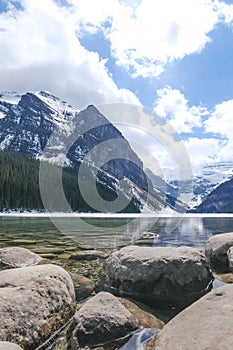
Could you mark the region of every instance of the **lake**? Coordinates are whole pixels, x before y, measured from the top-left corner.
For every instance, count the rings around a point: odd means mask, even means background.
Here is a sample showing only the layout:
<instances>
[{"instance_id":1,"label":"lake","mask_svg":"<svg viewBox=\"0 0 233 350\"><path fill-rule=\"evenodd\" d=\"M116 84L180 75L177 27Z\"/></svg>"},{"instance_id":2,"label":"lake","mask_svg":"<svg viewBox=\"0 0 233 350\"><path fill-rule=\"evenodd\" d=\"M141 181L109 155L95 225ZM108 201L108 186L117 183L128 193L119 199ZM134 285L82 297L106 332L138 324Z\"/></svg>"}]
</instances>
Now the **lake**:
<instances>
[{"instance_id":1,"label":"lake","mask_svg":"<svg viewBox=\"0 0 233 350\"><path fill-rule=\"evenodd\" d=\"M230 215L224 216L207 216L187 215L182 217L131 215L96 215L88 214L81 217L77 215L61 215L57 214L50 217L43 215L0 215L0 248L7 246L22 246L31 250L65 268L69 271L74 271L92 279L98 282L98 272L102 264L101 259L89 261L76 261L69 258L71 254L78 250L87 250L95 248L110 252L124 245L135 243L140 245L155 246L179 246L183 245L201 248L204 248L207 239L214 234L233 231L233 219ZM153 336L158 331L155 329L141 329L135 333L128 343L123 346L121 350L143 350L145 342ZM215 287L219 286L222 282L215 280Z\"/></svg>"},{"instance_id":2,"label":"lake","mask_svg":"<svg viewBox=\"0 0 233 350\"><path fill-rule=\"evenodd\" d=\"M72 245L87 244L99 249L110 250L114 250L123 245L130 244L139 239L149 231L151 234L149 245L160 246L177 246L184 245L198 247L204 247L206 241L211 235L220 233L233 231L233 217L229 216L205 216L187 215L183 217L160 217L137 215L91 215L82 216L82 217L74 215L56 215L49 217L41 215L34 216L30 215L19 216L11 215L4 215L0 216L0 247L6 246L15 242L25 241L24 245L27 245L27 241L30 241L29 245L33 245L33 240L35 245L42 246L54 246L64 244L64 249ZM155 238L152 241L153 233Z\"/></svg>"}]
</instances>

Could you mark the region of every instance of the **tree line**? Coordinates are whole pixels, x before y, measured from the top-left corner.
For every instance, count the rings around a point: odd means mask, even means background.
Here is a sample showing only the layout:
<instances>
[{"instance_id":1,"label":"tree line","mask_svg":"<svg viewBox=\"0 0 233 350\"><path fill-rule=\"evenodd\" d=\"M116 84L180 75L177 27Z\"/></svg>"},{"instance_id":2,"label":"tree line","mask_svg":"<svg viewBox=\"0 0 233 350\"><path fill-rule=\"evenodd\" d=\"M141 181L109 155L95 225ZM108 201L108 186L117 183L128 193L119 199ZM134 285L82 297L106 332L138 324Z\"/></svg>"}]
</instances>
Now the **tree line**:
<instances>
[{"instance_id":1,"label":"tree line","mask_svg":"<svg viewBox=\"0 0 233 350\"><path fill-rule=\"evenodd\" d=\"M45 211L41 196L39 181L40 160L27 157L19 153L0 152L0 211L19 210L26 211L36 210L41 211ZM46 210L51 211L65 211L56 195L56 182L54 182L53 175L56 170L62 171L62 180L63 190L67 201L72 211L83 212L96 212L97 210L89 206L83 198L79 189L77 173L79 168L78 164L73 167L60 169L55 165L45 162L43 168L48 179L46 182L48 187L48 202L46 205ZM96 184L99 194L106 200L111 201L115 199L117 195L113 185L111 189L111 185L105 175L102 175L102 181ZM138 212L139 203L134 199L124 211L127 212ZM83 185L88 189L89 184L83 178ZM108 186L103 185L108 182Z\"/></svg>"}]
</instances>

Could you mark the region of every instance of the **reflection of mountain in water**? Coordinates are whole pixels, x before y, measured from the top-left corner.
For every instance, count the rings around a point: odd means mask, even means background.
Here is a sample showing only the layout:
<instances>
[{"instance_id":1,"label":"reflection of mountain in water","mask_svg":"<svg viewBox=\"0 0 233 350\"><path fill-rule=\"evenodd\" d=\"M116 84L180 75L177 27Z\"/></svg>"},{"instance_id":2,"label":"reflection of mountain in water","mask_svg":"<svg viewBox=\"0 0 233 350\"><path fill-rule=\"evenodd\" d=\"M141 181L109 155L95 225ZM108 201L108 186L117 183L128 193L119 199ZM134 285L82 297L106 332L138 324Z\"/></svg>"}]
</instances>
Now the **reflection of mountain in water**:
<instances>
[{"instance_id":1,"label":"reflection of mountain in water","mask_svg":"<svg viewBox=\"0 0 233 350\"><path fill-rule=\"evenodd\" d=\"M169 218L160 218L158 222L154 226L151 230L152 232L159 233L159 235L154 241L153 246L179 246L184 245L198 247L203 248L207 240L214 234L233 231L233 218L212 218L190 217L178 218L173 217Z\"/></svg>"}]
</instances>

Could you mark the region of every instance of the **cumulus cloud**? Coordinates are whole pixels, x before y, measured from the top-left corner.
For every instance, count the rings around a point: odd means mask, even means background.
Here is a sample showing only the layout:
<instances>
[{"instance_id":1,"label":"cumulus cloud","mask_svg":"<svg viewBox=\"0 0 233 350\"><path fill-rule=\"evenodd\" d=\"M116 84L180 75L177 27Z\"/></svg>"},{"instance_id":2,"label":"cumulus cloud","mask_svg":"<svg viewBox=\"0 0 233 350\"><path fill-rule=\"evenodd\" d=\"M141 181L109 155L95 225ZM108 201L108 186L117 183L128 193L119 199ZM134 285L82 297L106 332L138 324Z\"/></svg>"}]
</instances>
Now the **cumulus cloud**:
<instances>
[{"instance_id":1,"label":"cumulus cloud","mask_svg":"<svg viewBox=\"0 0 233 350\"><path fill-rule=\"evenodd\" d=\"M231 100L225 101L215 106L214 110L211 116L211 117L206 120L205 125L206 132L210 132L221 135L221 136L226 138L229 139L233 139L233 118L232 120L233 114L233 99L229 99Z\"/></svg>"},{"instance_id":2,"label":"cumulus cloud","mask_svg":"<svg viewBox=\"0 0 233 350\"><path fill-rule=\"evenodd\" d=\"M222 146L222 141L214 138L204 138L192 137L190 138L184 142L192 164L195 166L195 165L199 165L210 164L216 162L218 158L218 153L220 149Z\"/></svg>"},{"instance_id":3,"label":"cumulus cloud","mask_svg":"<svg viewBox=\"0 0 233 350\"><path fill-rule=\"evenodd\" d=\"M158 97L156 101L155 108L156 113L162 117L166 117L174 128L178 133L192 133L194 127L202 127L202 117L208 115L208 112L206 108L199 106L193 106L189 107L188 102L184 95L177 89L172 89L169 87L157 90Z\"/></svg>"},{"instance_id":4,"label":"cumulus cloud","mask_svg":"<svg viewBox=\"0 0 233 350\"><path fill-rule=\"evenodd\" d=\"M194 167L207 164L222 162L232 162L233 142L232 114L233 106L233 99L221 103L217 105L211 110L201 106L190 106L189 102L183 93L178 90L167 87L163 89L157 90L157 97L155 105L155 112L162 117L166 117L178 134L187 133L184 139L184 145L190 158L190 162Z\"/></svg>"},{"instance_id":5,"label":"cumulus cloud","mask_svg":"<svg viewBox=\"0 0 233 350\"><path fill-rule=\"evenodd\" d=\"M121 11L116 11L112 17L111 27L107 30L107 36L111 43L112 52L116 59L118 64L122 65L132 72L133 76L141 76L145 77L158 76L163 70L166 64L176 59L181 59L186 55L196 52L200 52L210 39L208 35L211 32L218 21L218 14L212 2L208 0L146 0L142 0L137 8L126 6L122 6Z\"/></svg>"},{"instance_id":6,"label":"cumulus cloud","mask_svg":"<svg viewBox=\"0 0 233 350\"><path fill-rule=\"evenodd\" d=\"M78 107L82 108L91 103L98 105L104 103L117 102L140 103L134 94L126 89L119 89L111 77L105 65L105 61L100 59L97 53L87 51L80 43L77 37L77 26L67 7L60 7L51 0L35 1L21 0L22 10L14 7L12 2L8 12L0 13L0 90L15 90L20 92L44 89L49 90Z\"/></svg>"},{"instance_id":7,"label":"cumulus cloud","mask_svg":"<svg viewBox=\"0 0 233 350\"><path fill-rule=\"evenodd\" d=\"M196 52L200 52L210 40L210 33L223 15L223 13L228 11L227 7L223 10L218 2L209 0L142 0L138 1L126 0L100 0L95 2L91 0L66 0L70 6L69 13L74 20L79 31L78 35L85 35L85 32L94 33L98 31L102 31L109 42L111 47L112 56L116 59L117 64L124 67L134 77L140 76L145 77L159 76L163 71L167 63L177 59L181 59L185 56Z\"/></svg>"}]
</instances>

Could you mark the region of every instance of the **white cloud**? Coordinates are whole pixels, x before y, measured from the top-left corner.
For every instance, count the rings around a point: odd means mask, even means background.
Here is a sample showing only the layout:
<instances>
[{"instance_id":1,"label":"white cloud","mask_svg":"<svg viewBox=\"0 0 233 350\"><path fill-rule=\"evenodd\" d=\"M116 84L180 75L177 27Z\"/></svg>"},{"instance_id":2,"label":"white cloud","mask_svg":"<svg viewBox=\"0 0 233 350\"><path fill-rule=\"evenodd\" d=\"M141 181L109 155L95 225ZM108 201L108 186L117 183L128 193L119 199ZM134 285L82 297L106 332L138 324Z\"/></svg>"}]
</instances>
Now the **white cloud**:
<instances>
[{"instance_id":1,"label":"white cloud","mask_svg":"<svg viewBox=\"0 0 233 350\"><path fill-rule=\"evenodd\" d=\"M194 166L214 163L219 160L218 154L223 144L222 145L223 142L214 138L204 138L192 137L190 138L184 142L191 161L191 164Z\"/></svg>"},{"instance_id":2,"label":"white cloud","mask_svg":"<svg viewBox=\"0 0 233 350\"><path fill-rule=\"evenodd\" d=\"M76 106L81 108L91 103L97 104L116 102L126 102L139 104L138 98L130 91L125 89L118 89L105 66L105 61L100 59L97 53L87 51L80 43L77 37L77 25L70 14L70 10L66 7L59 7L51 0L34 1L24 0L20 2L25 9L21 11L12 7L9 11L0 14L0 90L15 90L21 92L39 90L49 90Z\"/></svg>"},{"instance_id":3,"label":"white cloud","mask_svg":"<svg viewBox=\"0 0 233 350\"><path fill-rule=\"evenodd\" d=\"M224 22L227 24L233 24L233 4L228 4L224 2L216 0L215 3L216 8L218 12L219 18Z\"/></svg>"},{"instance_id":4,"label":"white cloud","mask_svg":"<svg viewBox=\"0 0 233 350\"><path fill-rule=\"evenodd\" d=\"M231 100L225 101L215 106L212 111L200 106L189 106L189 103L185 96L178 90L167 87L157 91L158 98L157 98L155 106L155 112L162 117L165 117L178 133L190 133L190 136L185 138L184 144L190 157L191 164L195 167L201 165L222 162L232 162L233 146L233 99ZM192 129L195 127L199 127L199 133Z\"/></svg>"},{"instance_id":5,"label":"white cloud","mask_svg":"<svg viewBox=\"0 0 233 350\"><path fill-rule=\"evenodd\" d=\"M233 99L229 99L231 100L225 101L215 106L214 110L210 118L205 122L205 126L206 132L211 132L216 134L220 134L220 135L229 139L233 139Z\"/></svg>"},{"instance_id":6,"label":"white cloud","mask_svg":"<svg viewBox=\"0 0 233 350\"><path fill-rule=\"evenodd\" d=\"M176 59L181 59L186 55L196 52L200 52L210 39L208 35L214 27L218 21L218 14L210 0L149 0L142 0L140 4L136 9L128 6L121 6L121 10L115 12L112 16L112 24L108 31L108 37L111 43L113 53L117 60L118 64L122 65L133 71L133 76L158 76L163 70L165 64Z\"/></svg>"},{"instance_id":7,"label":"white cloud","mask_svg":"<svg viewBox=\"0 0 233 350\"><path fill-rule=\"evenodd\" d=\"M210 40L209 33L212 31L222 15L222 11L220 12L218 4L210 0L143 0L139 1L125 0L101 0L97 1L87 0L66 0L72 7L70 14L76 22L77 27L91 33L102 30L109 41L111 46L112 54L115 58L117 63L127 69L134 77L139 76L146 77L159 76L167 63L177 59L181 59L185 56L196 52L200 52ZM108 21L108 27L104 26L106 21ZM78 33L83 36L83 31Z\"/></svg>"},{"instance_id":8,"label":"white cloud","mask_svg":"<svg viewBox=\"0 0 233 350\"><path fill-rule=\"evenodd\" d=\"M158 115L162 117L166 117L174 128L177 133L191 133L194 127L201 127L201 122L202 116L207 116L208 112L205 107L197 106L193 106L189 107L188 101L185 97L179 90L175 89L171 89L170 87L166 87L157 91L158 98L157 98L155 106L155 110Z\"/></svg>"}]
</instances>

